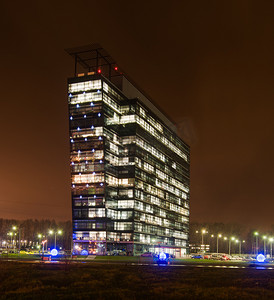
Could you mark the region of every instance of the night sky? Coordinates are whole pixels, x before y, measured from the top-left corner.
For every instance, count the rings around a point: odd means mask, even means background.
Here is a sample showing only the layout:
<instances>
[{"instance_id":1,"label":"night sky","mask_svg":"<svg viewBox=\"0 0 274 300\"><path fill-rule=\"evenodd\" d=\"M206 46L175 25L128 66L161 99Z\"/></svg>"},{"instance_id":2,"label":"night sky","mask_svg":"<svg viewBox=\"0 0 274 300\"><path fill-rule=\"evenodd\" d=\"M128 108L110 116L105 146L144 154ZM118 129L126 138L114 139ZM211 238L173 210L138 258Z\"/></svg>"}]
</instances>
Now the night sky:
<instances>
[{"instance_id":1,"label":"night sky","mask_svg":"<svg viewBox=\"0 0 274 300\"><path fill-rule=\"evenodd\" d=\"M269 228L273 224L274 204L274 159L274 117L274 86L273 82L274 58L274 1L80 1L73 1L2 1L0 5L1 13L0 25L1 35L1 171L0 218L24 219L29 218L54 218L58 220L67 220L71 218L68 117L67 97L66 92L67 78L73 76L74 65L72 59L63 49L99 42L116 60L119 66L178 124L181 136L191 145L191 221L206 222L235 222L258 228Z\"/></svg>"}]
</instances>

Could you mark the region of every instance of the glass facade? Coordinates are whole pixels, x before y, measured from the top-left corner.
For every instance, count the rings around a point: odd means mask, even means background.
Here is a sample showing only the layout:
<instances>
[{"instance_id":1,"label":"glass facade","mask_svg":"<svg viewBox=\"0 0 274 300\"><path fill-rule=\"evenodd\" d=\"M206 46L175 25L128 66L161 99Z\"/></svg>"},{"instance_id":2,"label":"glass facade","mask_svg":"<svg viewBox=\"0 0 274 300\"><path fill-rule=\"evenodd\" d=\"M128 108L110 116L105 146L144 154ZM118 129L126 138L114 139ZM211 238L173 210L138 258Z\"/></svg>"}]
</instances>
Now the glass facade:
<instances>
[{"instance_id":1,"label":"glass facade","mask_svg":"<svg viewBox=\"0 0 274 300\"><path fill-rule=\"evenodd\" d=\"M72 197L73 217L73 230L74 252L86 251L102 255L118 250L130 255L136 255L147 251L156 252L162 249L177 256L185 254L188 248L189 216L189 148L163 120L156 114L157 109L150 108L138 97L128 98L121 87L117 87L101 74L92 74L68 79L68 93L70 128Z\"/></svg>"}]
</instances>

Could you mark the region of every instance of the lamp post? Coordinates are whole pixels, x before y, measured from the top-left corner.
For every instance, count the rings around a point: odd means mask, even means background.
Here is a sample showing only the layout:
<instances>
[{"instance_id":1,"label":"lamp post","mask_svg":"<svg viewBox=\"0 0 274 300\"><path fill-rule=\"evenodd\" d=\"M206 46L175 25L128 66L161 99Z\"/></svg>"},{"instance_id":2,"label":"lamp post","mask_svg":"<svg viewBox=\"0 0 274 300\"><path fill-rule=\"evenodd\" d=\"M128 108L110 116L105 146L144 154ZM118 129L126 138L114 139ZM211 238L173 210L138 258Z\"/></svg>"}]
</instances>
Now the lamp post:
<instances>
[{"instance_id":1,"label":"lamp post","mask_svg":"<svg viewBox=\"0 0 274 300\"><path fill-rule=\"evenodd\" d=\"M213 247L211 248L212 241L210 241L210 247L211 252L213 251L211 249L213 249ZM212 237L214 241L214 234L211 234L211 239Z\"/></svg>"},{"instance_id":2,"label":"lamp post","mask_svg":"<svg viewBox=\"0 0 274 300\"><path fill-rule=\"evenodd\" d=\"M224 237L224 241L227 241L227 237Z\"/></svg>"},{"instance_id":3,"label":"lamp post","mask_svg":"<svg viewBox=\"0 0 274 300\"><path fill-rule=\"evenodd\" d=\"M234 241L237 243L239 243L239 255L241 255L241 248L242 242L245 243L245 240L242 241L237 239L237 240Z\"/></svg>"},{"instance_id":4,"label":"lamp post","mask_svg":"<svg viewBox=\"0 0 274 300\"><path fill-rule=\"evenodd\" d=\"M274 239L273 238L269 238L270 246L270 256L272 260L272 243Z\"/></svg>"},{"instance_id":5,"label":"lamp post","mask_svg":"<svg viewBox=\"0 0 274 300\"><path fill-rule=\"evenodd\" d=\"M239 253L240 255L240 242L237 238L235 241L236 245L237 244L239 243Z\"/></svg>"},{"instance_id":6,"label":"lamp post","mask_svg":"<svg viewBox=\"0 0 274 300\"><path fill-rule=\"evenodd\" d=\"M264 255L266 255L266 242L267 236L264 235L263 237L264 245Z\"/></svg>"},{"instance_id":7,"label":"lamp post","mask_svg":"<svg viewBox=\"0 0 274 300\"><path fill-rule=\"evenodd\" d=\"M16 235L17 233L16 234L17 227L16 226L12 226L12 228L14 236L14 241L13 245L14 251L14 253L17 245Z\"/></svg>"},{"instance_id":8,"label":"lamp post","mask_svg":"<svg viewBox=\"0 0 274 300\"><path fill-rule=\"evenodd\" d=\"M201 236L202 240L201 245L201 251L203 246L203 252L205 252L204 238L204 234L208 232L204 229L202 229L201 232Z\"/></svg>"},{"instance_id":9,"label":"lamp post","mask_svg":"<svg viewBox=\"0 0 274 300\"><path fill-rule=\"evenodd\" d=\"M229 256L231 252L231 241L234 241L236 239L233 237L232 236L229 240Z\"/></svg>"},{"instance_id":10,"label":"lamp post","mask_svg":"<svg viewBox=\"0 0 274 300\"><path fill-rule=\"evenodd\" d=\"M256 245L255 254L258 255L258 237L259 233L257 231L255 232L254 233L254 234L256 238Z\"/></svg>"},{"instance_id":11,"label":"lamp post","mask_svg":"<svg viewBox=\"0 0 274 300\"><path fill-rule=\"evenodd\" d=\"M9 232L6 234L10 236L10 247L9 248L13 247L12 246L12 240L13 232Z\"/></svg>"},{"instance_id":12,"label":"lamp post","mask_svg":"<svg viewBox=\"0 0 274 300\"><path fill-rule=\"evenodd\" d=\"M204 240L203 236L206 232L206 230L204 228L201 232L202 242L202 246L204 244Z\"/></svg>"},{"instance_id":13,"label":"lamp post","mask_svg":"<svg viewBox=\"0 0 274 300\"><path fill-rule=\"evenodd\" d=\"M243 240L242 243L245 243L245 240ZM241 246L241 245L240 244L240 246Z\"/></svg>"},{"instance_id":14,"label":"lamp post","mask_svg":"<svg viewBox=\"0 0 274 300\"><path fill-rule=\"evenodd\" d=\"M16 236L18 232L18 254L20 253L21 247L21 230L20 226L18 229L17 226L12 226L12 230L15 237L14 241L15 243L14 248L17 248L17 241Z\"/></svg>"},{"instance_id":15,"label":"lamp post","mask_svg":"<svg viewBox=\"0 0 274 300\"><path fill-rule=\"evenodd\" d=\"M218 234L217 237L217 248L216 249L217 251L216 251L218 255L218 250L219 250L218 247L218 241L220 237L221 239L222 235L223 234Z\"/></svg>"},{"instance_id":16,"label":"lamp post","mask_svg":"<svg viewBox=\"0 0 274 300\"><path fill-rule=\"evenodd\" d=\"M41 249L41 242L42 234L38 234L38 238L39 248L39 253Z\"/></svg>"},{"instance_id":17,"label":"lamp post","mask_svg":"<svg viewBox=\"0 0 274 300\"><path fill-rule=\"evenodd\" d=\"M55 242L54 246L55 244L54 249L56 249L56 244L57 234L60 235L62 234L62 231L60 230L55 231L55 232L52 230L50 230L49 233L50 235L54 234L55 238Z\"/></svg>"}]
</instances>

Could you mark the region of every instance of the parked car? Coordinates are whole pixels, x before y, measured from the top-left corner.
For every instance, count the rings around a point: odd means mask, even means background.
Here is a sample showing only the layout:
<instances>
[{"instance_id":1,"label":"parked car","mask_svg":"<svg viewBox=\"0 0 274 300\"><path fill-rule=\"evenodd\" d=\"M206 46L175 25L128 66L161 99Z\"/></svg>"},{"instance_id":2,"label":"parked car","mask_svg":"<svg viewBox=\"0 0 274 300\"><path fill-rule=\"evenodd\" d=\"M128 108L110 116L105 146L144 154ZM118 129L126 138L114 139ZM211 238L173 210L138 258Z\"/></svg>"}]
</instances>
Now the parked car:
<instances>
[{"instance_id":1,"label":"parked car","mask_svg":"<svg viewBox=\"0 0 274 300\"><path fill-rule=\"evenodd\" d=\"M152 257L155 255L151 252L146 252L142 254L141 253L141 257Z\"/></svg>"},{"instance_id":2,"label":"parked car","mask_svg":"<svg viewBox=\"0 0 274 300\"><path fill-rule=\"evenodd\" d=\"M223 254L225 255L222 255L221 260L226 260L224 261L229 260L232 259L227 255Z\"/></svg>"},{"instance_id":3,"label":"parked car","mask_svg":"<svg viewBox=\"0 0 274 300\"><path fill-rule=\"evenodd\" d=\"M113 250L109 252L109 255L116 256L126 256L127 255L126 251L122 250Z\"/></svg>"},{"instance_id":4,"label":"parked car","mask_svg":"<svg viewBox=\"0 0 274 300\"><path fill-rule=\"evenodd\" d=\"M201 255L197 255L199 254L191 256L192 259L203 259L203 256Z\"/></svg>"}]
</instances>

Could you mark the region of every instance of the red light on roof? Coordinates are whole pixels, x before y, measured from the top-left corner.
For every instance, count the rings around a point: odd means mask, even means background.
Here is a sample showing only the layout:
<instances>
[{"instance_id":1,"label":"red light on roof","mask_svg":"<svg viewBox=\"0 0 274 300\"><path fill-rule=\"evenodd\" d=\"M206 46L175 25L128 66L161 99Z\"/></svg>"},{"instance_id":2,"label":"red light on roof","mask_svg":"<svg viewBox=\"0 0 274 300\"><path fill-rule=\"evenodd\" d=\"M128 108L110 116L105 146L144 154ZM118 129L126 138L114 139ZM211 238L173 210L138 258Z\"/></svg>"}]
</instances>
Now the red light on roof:
<instances>
[{"instance_id":1,"label":"red light on roof","mask_svg":"<svg viewBox=\"0 0 274 300\"><path fill-rule=\"evenodd\" d=\"M114 69L116 72L118 69L117 65Z\"/></svg>"},{"instance_id":2,"label":"red light on roof","mask_svg":"<svg viewBox=\"0 0 274 300\"><path fill-rule=\"evenodd\" d=\"M101 73L101 69L98 69L97 72L100 73Z\"/></svg>"}]
</instances>

